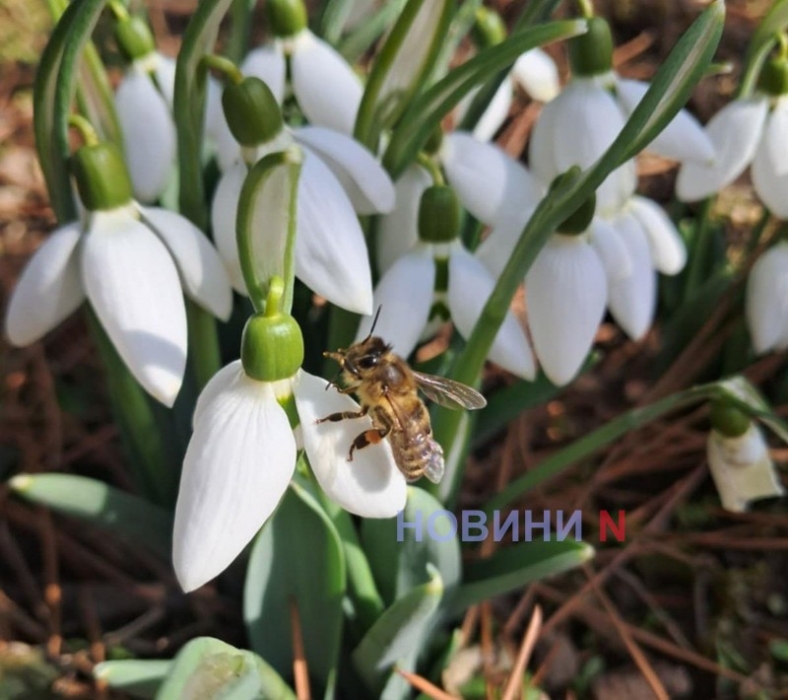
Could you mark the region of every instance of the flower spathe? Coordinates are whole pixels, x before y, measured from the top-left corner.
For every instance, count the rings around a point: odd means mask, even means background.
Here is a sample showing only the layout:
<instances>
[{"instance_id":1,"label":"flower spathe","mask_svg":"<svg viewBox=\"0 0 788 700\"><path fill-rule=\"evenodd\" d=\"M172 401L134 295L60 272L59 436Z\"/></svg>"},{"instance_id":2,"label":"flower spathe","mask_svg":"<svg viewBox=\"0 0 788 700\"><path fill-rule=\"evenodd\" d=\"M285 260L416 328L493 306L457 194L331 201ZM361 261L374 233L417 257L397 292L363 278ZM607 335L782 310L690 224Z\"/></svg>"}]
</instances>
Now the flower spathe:
<instances>
[{"instance_id":1,"label":"flower spathe","mask_svg":"<svg viewBox=\"0 0 788 700\"><path fill-rule=\"evenodd\" d=\"M375 333L390 343L397 354L407 357L415 347L433 319L436 303L444 304L459 333L465 338L469 337L495 284L495 279L476 258L456 240L447 244L418 243L390 267L381 279L374 293L374 307L383 306ZM513 314L509 311L490 349L489 359L518 376L533 380L535 374L533 355L522 328ZM445 265L448 273L448 287L443 290L436 290L437 265ZM356 338L357 342L367 336L372 324L372 315L366 315L361 321Z\"/></svg>"},{"instance_id":2,"label":"flower spathe","mask_svg":"<svg viewBox=\"0 0 788 700\"><path fill-rule=\"evenodd\" d=\"M326 381L300 370L289 379L273 382L257 381L247 376L240 361L233 362L215 375L199 398L194 417L194 431L185 458L176 508L173 541L173 561L177 578L185 592L192 591L218 575L233 561L273 513L294 474L298 447L284 405L293 401L300 420L301 440L315 477L326 494L350 512L365 517L392 517L405 506L407 490L405 479L396 466L387 441L355 451L352 463L346 458L354 436L371 427L370 418L317 424L316 420L336 411L359 410L353 400L333 389L326 392Z\"/></svg>"},{"instance_id":3,"label":"flower spathe","mask_svg":"<svg viewBox=\"0 0 788 700\"><path fill-rule=\"evenodd\" d=\"M723 507L729 511L740 512L747 510L751 502L759 499L784 495L785 490L778 479L761 430L755 423L751 423L746 432L741 436L729 437L714 429L710 431L707 443L707 457L711 473Z\"/></svg>"},{"instance_id":4,"label":"flower spathe","mask_svg":"<svg viewBox=\"0 0 788 700\"><path fill-rule=\"evenodd\" d=\"M187 336L184 294L214 315L226 320L231 312L232 297L229 282L220 259L204 235L190 222L174 212L130 204L113 209L88 212L86 225L71 223L56 230L34 255L21 277L11 298L6 319L6 333L13 344L22 346L35 342L79 307L85 298L89 301L106 333L130 371L148 393L165 405L172 406L182 384L187 352Z\"/></svg>"},{"instance_id":5,"label":"flower spathe","mask_svg":"<svg viewBox=\"0 0 788 700\"><path fill-rule=\"evenodd\" d=\"M780 351L788 348L788 242L781 241L762 254L751 269L746 287L745 316L756 354L762 354L775 350Z\"/></svg>"}]
</instances>

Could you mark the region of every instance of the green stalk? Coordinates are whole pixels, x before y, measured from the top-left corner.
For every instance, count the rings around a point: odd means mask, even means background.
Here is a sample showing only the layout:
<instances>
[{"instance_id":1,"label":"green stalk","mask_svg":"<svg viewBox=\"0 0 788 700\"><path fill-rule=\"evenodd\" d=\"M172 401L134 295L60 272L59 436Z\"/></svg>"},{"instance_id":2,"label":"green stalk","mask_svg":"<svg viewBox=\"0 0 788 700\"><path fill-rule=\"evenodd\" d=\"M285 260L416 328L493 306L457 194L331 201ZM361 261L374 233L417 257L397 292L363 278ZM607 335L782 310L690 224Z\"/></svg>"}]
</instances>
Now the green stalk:
<instances>
[{"instance_id":1,"label":"green stalk","mask_svg":"<svg viewBox=\"0 0 788 700\"><path fill-rule=\"evenodd\" d=\"M227 56L232 62L237 64L241 63L249 50L251 31L252 12L256 3L255 0L234 0L230 9L231 21L230 35L227 42L225 50Z\"/></svg>"},{"instance_id":2,"label":"green stalk","mask_svg":"<svg viewBox=\"0 0 788 700\"><path fill-rule=\"evenodd\" d=\"M198 390L201 391L221 366L221 359L216 324L213 316L189 299L185 299L188 327L188 343L191 355L191 365L197 384Z\"/></svg>"},{"instance_id":3,"label":"green stalk","mask_svg":"<svg viewBox=\"0 0 788 700\"><path fill-rule=\"evenodd\" d=\"M703 283L705 274L709 271L708 266L712 243L714 238L711 218L714 202L714 198L709 197L703 201L700 214L696 222L696 228L691 247L690 261L683 292L683 296L685 303L692 298Z\"/></svg>"},{"instance_id":4,"label":"green stalk","mask_svg":"<svg viewBox=\"0 0 788 700\"><path fill-rule=\"evenodd\" d=\"M748 46L744 61L744 66L736 96L741 99L750 96L754 91L763 64L775 43L777 35L788 28L788 0L776 0L756 30Z\"/></svg>"}]
</instances>

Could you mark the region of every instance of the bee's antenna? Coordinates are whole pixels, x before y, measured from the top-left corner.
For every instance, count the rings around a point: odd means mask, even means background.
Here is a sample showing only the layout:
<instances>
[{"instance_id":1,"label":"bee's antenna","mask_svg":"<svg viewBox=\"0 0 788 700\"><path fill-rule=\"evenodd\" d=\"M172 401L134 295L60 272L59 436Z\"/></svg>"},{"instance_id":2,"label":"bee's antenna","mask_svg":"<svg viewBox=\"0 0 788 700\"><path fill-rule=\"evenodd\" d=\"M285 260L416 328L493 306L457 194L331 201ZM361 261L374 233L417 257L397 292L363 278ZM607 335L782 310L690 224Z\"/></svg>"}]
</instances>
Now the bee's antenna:
<instances>
[{"instance_id":1,"label":"bee's antenna","mask_svg":"<svg viewBox=\"0 0 788 700\"><path fill-rule=\"evenodd\" d=\"M376 326L379 317L382 310L382 305L383 304L379 305L377 310L369 333L367 339L373 336L372 335Z\"/></svg>"}]
</instances>

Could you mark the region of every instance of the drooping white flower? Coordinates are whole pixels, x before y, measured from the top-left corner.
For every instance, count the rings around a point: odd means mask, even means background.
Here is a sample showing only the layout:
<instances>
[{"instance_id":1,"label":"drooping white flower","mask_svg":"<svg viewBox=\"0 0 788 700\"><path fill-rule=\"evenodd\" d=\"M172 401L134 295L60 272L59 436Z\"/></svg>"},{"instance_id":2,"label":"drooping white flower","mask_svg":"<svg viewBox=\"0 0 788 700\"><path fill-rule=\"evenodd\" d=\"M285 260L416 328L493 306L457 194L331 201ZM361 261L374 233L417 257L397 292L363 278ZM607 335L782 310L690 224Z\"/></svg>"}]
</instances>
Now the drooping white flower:
<instances>
[{"instance_id":1,"label":"drooping white flower","mask_svg":"<svg viewBox=\"0 0 788 700\"><path fill-rule=\"evenodd\" d=\"M745 309L747 323L756 353L761 354L775 350L780 351L788 348L788 242L783 241L778 243L764 253L756 262L751 269L747 283Z\"/></svg>"},{"instance_id":2,"label":"drooping white flower","mask_svg":"<svg viewBox=\"0 0 788 700\"><path fill-rule=\"evenodd\" d=\"M22 346L35 342L69 315L87 298L113 345L133 375L152 396L167 406L172 406L181 387L187 355L187 336L184 294L218 318L227 319L231 313L232 297L230 285L221 260L202 232L180 215L159 208L143 207L131 200L128 178L118 165L107 177L114 177L114 201L103 207L101 202L85 200L88 210L85 224L71 223L56 230L34 255L21 277L11 299L6 318L6 333L13 344ZM78 176L78 184L84 199L83 184ZM120 163L120 156L113 150L113 157Z\"/></svg>"},{"instance_id":3,"label":"drooping white flower","mask_svg":"<svg viewBox=\"0 0 788 700\"><path fill-rule=\"evenodd\" d=\"M125 154L133 184L135 197L143 202L153 202L161 196L172 174L176 159L177 137L171 112L174 77L174 61L155 52L134 61L121 81L115 94L115 105L123 136Z\"/></svg>"},{"instance_id":4,"label":"drooping white flower","mask_svg":"<svg viewBox=\"0 0 788 700\"><path fill-rule=\"evenodd\" d=\"M462 205L480 221L489 225L522 228L544 193L544 187L525 167L496 145L481 141L468 132L456 131L445 135L435 157L437 164L444 169L447 181L455 190ZM406 170L396 184L396 202L393 212L380 218L378 230L377 262L381 271L385 271L416 242L419 204L422 195L432 182L425 168L414 164Z\"/></svg>"},{"instance_id":5,"label":"drooping white flower","mask_svg":"<svg viewBox=\"0 0 788 700\"><path fill-rule=\"evenodd\" d=\"M241 293L246 292L238 259L236 239L236 214L241 190L249 167L269 153L283 150L296 141L304 148L305 156L298 189L295 259L297 276L315 292L343 308L360 313L370 313L372 309L372 285L366 244L356 214L390 211L394 205L395 192L391 180L372 154L351 138L322 127L306 127L292 130L279 126L272 128L264 141L243 148L243 161L236 161L222 176L215 192L211 214L214 237L219 252L226 264L234 287ZM275 104L269 104L268 110L279 110ZM234 147L241 152L237 142Z\"/></svg>"},{"instance_id":6,"label":"drooping white flower","mask_svg":"<svg viewBox=\"0 0 788 700\"><path fill-rule=\"evenodd\" d=\"M707 443L707 455L710 471L724 508L734 512L746 511L752 501L770 497L781 496L786 492L779 481L764 438L760 429L755 423L751 423L748 429L741 436L729 437L714 429L710 431Z\"/></svg>"},{"instance_id":7,"label":"drooping white flower","mask_svg":"<svg viewBox=\"0 0 788 700\"><path fill-rule=\"evenodd\" d=\"M246 375L240 360L225 367L209 382L198 401L194 418L194 431L185 457L175 514L173 558L177 579L186 592L194 590L219 574L233 561L273 513L294 474L298 448L284 405L293 401L300 421L301 439L315 477L326 494L350 512L365 517L392 517L405 506L407 488L386 441L355 451L352 462L348 461L348 450L355 436L372 427L370 418L316 424L317 420L339 411L358 411L358 404L333 389L326 391L326 381L300 370L289 379L274 382L258 381Z\"/></svg>"},{"instance_id":8,"label":"drooping white flower","mask_svg":"<svg viewBox=\"0 0 788 700\"><path fill-rule=\"evenodd\" d=\"M396 261L382 277L374 293L374 307L383 306L375 332L392 344L396 354L406 357L413 351L434 316L447 312L461 336L468 339L495 285L495 277L456 240L447 244L418 243ZM509 311L489 352L489 359L518 376L533 380L535 374L533 355L522 328L513 314ZM367 336L372 324L372 315L366 315L361 321L357 334L357 341ZM441 282L447 286L436 290L441 275L449 277Z\"/></svg>"}]
</instances>

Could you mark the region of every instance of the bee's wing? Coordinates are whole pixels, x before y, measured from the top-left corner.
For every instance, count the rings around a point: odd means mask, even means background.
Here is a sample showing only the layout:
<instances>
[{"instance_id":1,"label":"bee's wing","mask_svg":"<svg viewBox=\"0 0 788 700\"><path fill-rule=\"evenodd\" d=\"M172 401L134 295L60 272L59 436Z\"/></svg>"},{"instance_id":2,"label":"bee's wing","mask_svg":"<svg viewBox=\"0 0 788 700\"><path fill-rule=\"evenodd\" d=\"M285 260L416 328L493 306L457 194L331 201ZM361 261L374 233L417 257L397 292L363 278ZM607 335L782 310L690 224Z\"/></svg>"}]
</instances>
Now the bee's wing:
<instances>
[{"instance_id":1,"label":"bee's wing","mask_svg":"<svg viewBox=\"0 0 788 700\"><path fill-rule=\"evenodd\" d=\"M413 374L419 388L429 400L444 407L452 409L480 409L487 405L486 399L474 389L464 384L445 378L413 371Z\"/></svg>"},{"instance_id":2,"label":"bee's wing","mask_svg":"<svg viewBox=\"0 0 788 700\"><path fill-rule=\"evenodd\" d=\"M430 455L425 464L424 473L428 480L436 484L440 482L444 474L445 468L444 457L442 448L438 442L430 437L431 448Z\"/></svg>"}]
</instances>

